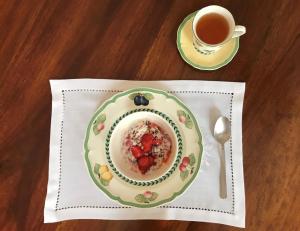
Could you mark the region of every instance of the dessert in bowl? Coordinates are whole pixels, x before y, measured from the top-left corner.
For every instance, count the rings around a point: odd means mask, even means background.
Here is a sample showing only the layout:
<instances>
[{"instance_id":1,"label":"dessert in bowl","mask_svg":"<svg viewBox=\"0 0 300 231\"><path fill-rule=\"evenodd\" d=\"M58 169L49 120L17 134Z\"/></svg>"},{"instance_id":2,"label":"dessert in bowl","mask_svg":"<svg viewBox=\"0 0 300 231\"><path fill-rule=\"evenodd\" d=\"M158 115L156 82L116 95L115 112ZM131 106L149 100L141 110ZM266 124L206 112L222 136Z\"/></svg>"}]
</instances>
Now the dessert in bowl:
<instances>
[{"instance_id":1,"label":"dessert in bowl","mask_svg":"<svg viewBox=\"0 0 300 231\"><path fill-rule=\"evenodd\" d=\"M122 120L114 129L110 141L110 155L114 165L118 171L130 179L140 181L145 181L154 180L166 174L174 164L174 162L178 153L176 135L169 123L156 114L149 112L138 112L140 113L135 113Z\"/></svg>"}]
</instances>

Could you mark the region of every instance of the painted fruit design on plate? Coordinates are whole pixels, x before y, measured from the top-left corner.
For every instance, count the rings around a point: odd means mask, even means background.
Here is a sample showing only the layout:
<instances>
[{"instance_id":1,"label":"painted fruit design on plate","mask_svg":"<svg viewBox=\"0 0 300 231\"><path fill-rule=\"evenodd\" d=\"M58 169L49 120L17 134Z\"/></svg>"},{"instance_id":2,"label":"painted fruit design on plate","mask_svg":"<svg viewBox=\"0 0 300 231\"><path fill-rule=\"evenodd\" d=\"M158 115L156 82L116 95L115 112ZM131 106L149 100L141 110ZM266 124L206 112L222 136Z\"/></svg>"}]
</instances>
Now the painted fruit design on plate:
<instances>
[{"instance_id":1,"label":"painted fruit design on plate","mask_svg":"<svg viewBox=\"0 0 300 231\"><path fill-rule=\"evenodd\" d=\"M151 202L156 200L158 196L158 193L149 191L145 191L144 193L139 194L135 196L135 200L140 203L151 203Z\"/></svg>"},{"instance_id":2,"label":"painted fruit design on plate","mask_svg":"<svg viewBox=\"0 0 300 231\"><path fill-rule=\"evenodd\" d=\"M133 93L129 95L129 98L133 101L136 106L147 106L149 105L149 101L153 99L154 98L152 94L150 93L144 92L146 93Z\"/></svg>"},{"instance_id":3,"label":"painted fruit design on plate","mask_svg":"<svg viewBox=\"0 0 300 231\"><path fill-rule=\"evenodd\" d=\"M139 121L135 126L131 127L125 135L123 145L124 154L132 166L134 170L138 171L142 174L150 174L154 171L158 169L164 164L166 164L169 158L171 153L172 145L170 137L156 124L147 120L143 121Z\"/></svg>"},{"instance_id":4,"label":"painted fruit design on plate","mask_svg":"<svg viewBox=\"0 0 300 231\"><path fill-rule=\"evenodd\" d=\"M94 172L98 177L100 181L101 184L105 186L108 186L113 177L113 176L110 171L107 165L101 165L97 163L94 166Z\"/></svg>"},{"instance_id":5,"label":"painted fruit design on plate","mask_svg":"<svg viewBox=\"0 0 300 231\"><path fill-rule=\"evenodd\" d=\"M188 156L183 157L181 162L179 166L181 180L183 181L187 178L189 174L193 174L194 172L194 166L196 162L196 159L194 153L192 153Z\"/></svg>"}]
</instances>

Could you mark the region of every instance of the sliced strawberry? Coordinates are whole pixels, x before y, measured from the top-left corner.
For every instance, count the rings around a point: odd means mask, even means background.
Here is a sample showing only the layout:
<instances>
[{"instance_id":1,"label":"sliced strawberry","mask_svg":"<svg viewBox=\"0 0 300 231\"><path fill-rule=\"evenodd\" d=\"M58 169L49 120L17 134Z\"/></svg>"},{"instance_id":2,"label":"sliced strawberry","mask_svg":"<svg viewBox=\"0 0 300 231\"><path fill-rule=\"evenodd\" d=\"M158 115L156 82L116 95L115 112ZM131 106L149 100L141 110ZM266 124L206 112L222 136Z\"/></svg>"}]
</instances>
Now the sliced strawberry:
<instances>
[{"instance_id":1,"label":"sliced strawberry","mask_svg":"<svg viewBox=\"0 0 300 231\"><path fill-rule=\"evenodd\" d=\"M143 151L146 152L146 153L151 151L152 149L152 143L147 143L143 145Z\"/></svg>"},{"instance_id":2,"label":"sliced strawberry","mask_svg":"<svg viewBox=\"0 0 300 231\"><path fill-rule=\"evenodd\" d=\"M141 142L143 147L143 151L146 152L150 152L152 150L152 146L153 140L154 139L152 134L146 133L148 134L144 134L141 139Z\"/></svg>"},{"instance_id":3,"label":"sliced strawberry","mask_svg":"<svg viewBox=\"0 0 300 231\"><path fill-rule=\"evenodd\" d=\"M154 165L154 157L151 155L147 156L149 157L150 167L153 165Z\"/></svg>"},{"instance_id":4,"label":"sliced strawberry","mask_svg":"<svg viewBox=\"0 0 300 231\"><path fill-rule=\"evenodd\" d=\"M143 156L143 154L144 154L142 149L138 146L132 146L131 148L131 152L133 156L137 159Z\"/></svg>"},{"instance_id":5,"label":"sliced strawberry","mask_svg":"<svg viewBox=\"0 0 300 231\"><path fill-rule=\"evenodd\" d=\"M153 164L154 162L154 158L151 156L143 156L139 158L137 164L138 162L138 167L142 174L145 174L150 168Z\"/></svg>"},{"instance_id":6,"label":"sliced strawberry","mask_svg":"<svg viewBox=\"0 0 300 231\"><path fill-rule=\"evenodd\" d=\"M142 144L144 142L149 142L150 143L151 141L151 144L154 138L152 134L148 133L147 133L143 135L141 139Z\"/></svg>"}]
</instances>

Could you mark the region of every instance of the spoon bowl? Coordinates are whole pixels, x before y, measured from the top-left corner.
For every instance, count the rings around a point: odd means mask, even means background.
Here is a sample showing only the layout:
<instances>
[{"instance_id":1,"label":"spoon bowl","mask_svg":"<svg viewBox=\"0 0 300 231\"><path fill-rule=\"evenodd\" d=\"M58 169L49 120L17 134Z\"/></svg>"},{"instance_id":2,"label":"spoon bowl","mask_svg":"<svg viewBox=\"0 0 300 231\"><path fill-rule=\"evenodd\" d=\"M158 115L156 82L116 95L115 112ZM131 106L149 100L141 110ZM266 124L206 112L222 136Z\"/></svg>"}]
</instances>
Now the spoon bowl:
<instances>
[{"instance_id":1,"label":"spoon bowl","mask_svg":"<svg viewBox=\"0 0 300 231\"><path fill-rule=\"evenodd\" d=\"M225 156L225 152L224 145L230 138L231 134L231 128L229 119L223 116L222 116L217 119L217 120L215 124L214 131L214 135L215 139L219 142L221 147L220 160L220 197L223 199L227 198L227 193L226 174Z\"/></svg>"},{"instance_id":2,"label":"spoon bowl","mask_svg":"<svg viewBox=\"0 0 300 231\"><path fill-rule=\"evenodd\" d=\"M217 141L222 144L229 140L231 134L230 123L230 122L227 117L222 116L217 119L214 129L214 136Z\"/></svg>"}]
</instances>

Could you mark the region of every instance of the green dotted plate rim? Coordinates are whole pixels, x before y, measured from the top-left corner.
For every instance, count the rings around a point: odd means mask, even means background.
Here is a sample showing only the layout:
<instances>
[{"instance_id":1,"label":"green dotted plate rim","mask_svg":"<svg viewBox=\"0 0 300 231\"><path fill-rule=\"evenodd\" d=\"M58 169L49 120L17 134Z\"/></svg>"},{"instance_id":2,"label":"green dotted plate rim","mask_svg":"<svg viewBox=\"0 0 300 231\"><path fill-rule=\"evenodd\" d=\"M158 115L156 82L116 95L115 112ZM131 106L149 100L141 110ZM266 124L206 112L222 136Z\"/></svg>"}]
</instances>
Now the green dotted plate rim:
<instances>
[{"instance_id":1,"label":"green dotted plate rim","mask_svg":"<svg viewBox=\"0 0 300 231\"><path fill-rule=\"evenodd\" d=\"M147 208L156 207L161 205L172 201L178 196L182 194L190 185L197 176L199 171L202 158L203 147L202 142L202 136L198 126L198 124L194 116L191 111L187 108L183 102L173 95L167 93L161 90L145 87L141 87L139 88L135 88L116 94L109 99L104 102L97 110L93 116L87 128L86 133L84 144L84 153L85 151L84 157L89 173L93 181L109 198L118 202L123 205L131 206L139 208ZM93 168L90 163L88 156L89 152L88 144L91 128L94 121L103 110L110 104L115 102L119 98L134 92L146 92L150 92L163 95L167 98L173 99L176 102L187 112L188 112L195 126L196 131L198 135L199 139L198 145L199 145L198 161L194 172L192 176L184 185L179 191L173 193L173 195L165 199L161 200L151 203L145 204L141 204L136 202L123 200L120 196L113 195L105 186L101 185L99 181L95 177L93 172Z\"/></svg>"},{"instance_id":2,"label":"green dotted plate rim","mask_svg":"<svg viewBox=\"0 0 300 231\"><path fill-rule=\"evenodd\" d=\"M235 42L235 46L230 55L226 60L219 64L214 66L209 67L205 66L202 66L193 62L188 58L186 56L181 46L181 31L187 21L192 17L194 17L197 12L197 11L188 15L182 22L179 27L177 31L177 47L179 52L181 56L184 60L186 62L193 67L200 70L204 70L208 71L212 70L216 70L226 65L231 62L231 61L235 56L239 48L239 37L234 38L232 38L236 40Z\"/></svg>"},{"instance_id":3,"label":"green dotted plate rim","mask_svg":"<svg viewBox=\"0 0 300 231\"><path fill-rule=\"evenodd\" d=\"M121 116L114 122L109 131L106 138L105 147L106 157L109 164L113 171L116 175L127 183L137 186L151 186L162 182L172 175L172 174L176 169L181 159L182 154L183 144L182 138L179 130L175 123L165 114L159 111L153 109L147 108L140 108L142 109L138 109L132 110L126 113ZM113 132L113 131L120 121L129 115L130 115L138 112L150 112L155 114L158 115L164 119L170 124L174 131L176 135L178 147L178 150L176 154L176 159L171 168L162 176L156 179L147 181L132 180L125 176L120 172L117 169L114 165L110 157L110 153L109 146L111 136Z\"/></svg>"}]
</instances>

